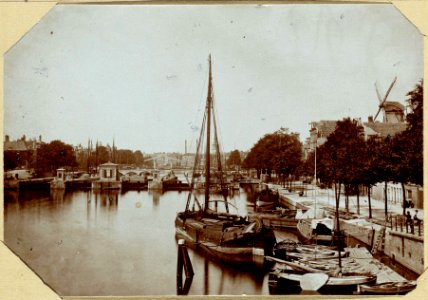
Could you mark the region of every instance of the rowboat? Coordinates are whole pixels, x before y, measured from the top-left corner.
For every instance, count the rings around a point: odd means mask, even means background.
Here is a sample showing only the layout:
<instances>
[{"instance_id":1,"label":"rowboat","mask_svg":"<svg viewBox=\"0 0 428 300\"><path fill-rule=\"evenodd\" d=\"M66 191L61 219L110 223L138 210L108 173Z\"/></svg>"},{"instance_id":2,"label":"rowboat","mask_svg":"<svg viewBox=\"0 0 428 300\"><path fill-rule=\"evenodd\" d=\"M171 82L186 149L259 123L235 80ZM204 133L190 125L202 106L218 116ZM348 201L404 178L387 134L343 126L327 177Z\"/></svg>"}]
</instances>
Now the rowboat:
<instances>
[{"instance_id":1,"label":"rowboat","mask_svg":"<svg viewBox=\"0 0 428 300\"><path fill-rule=\"evenodd\" d=\"M326 282L317 290L322 294L351 294L356 291L359 285L375 283L378 276L370 274L357 274L349 273L347 274L333 276L329 276ZM307 272L287 269L279 269L269 274L269 285L270 289L275 289L276 291L291 291L302 290L301 283L305 274L316 274L316 272Z\"/></svg>"},{"instance_id":2,"label":"rowboat","mask_svg":"<svg viewBox=\"0 0 428 300\"><path fill-rule=\"evenodd\" d=\"M383 295L400 295L405 294L415 289L417 285L415 281L406 281L404 282L387 282L369 285L365 284L358 285L357 292L360 294Z\"/></svg>"},{"instance_id":3,"label":"rowboat","mask_svg":"<svg viewBox=\"0 0 428 300\"><path fill-rule=\"evenodd\" d=\"M310 253L294 252L289 252L288 251L287 256L292 259L306 260L319 259L325 259L338 258L339 256L339 252L337 251L321 251L319 252ZM341 251L340 255L343 257L347 255L346 251ZM298 251L298 247L296 250Z\"/></svg>"}]
</instances>

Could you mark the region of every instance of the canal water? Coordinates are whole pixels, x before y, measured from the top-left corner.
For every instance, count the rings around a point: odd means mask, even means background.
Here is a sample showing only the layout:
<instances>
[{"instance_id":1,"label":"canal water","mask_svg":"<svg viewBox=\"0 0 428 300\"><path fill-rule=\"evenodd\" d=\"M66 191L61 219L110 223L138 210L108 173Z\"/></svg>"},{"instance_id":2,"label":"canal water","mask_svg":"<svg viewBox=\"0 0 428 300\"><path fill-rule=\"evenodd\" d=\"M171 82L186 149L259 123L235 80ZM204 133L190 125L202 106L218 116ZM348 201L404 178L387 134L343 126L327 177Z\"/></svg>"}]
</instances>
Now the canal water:
<instances>
[{"instance_id":1,"label":"canal water","mask_svg":"<svg viewBox=\"0 0 428 300\"><path fill-rule=\"evenodd\" d=\"M184 209L188 192L166 192L162 194L154 192L140 191L97 193L90 191L81 191L69 192L59 191L51 192L47 191L15 192L5 191L4 216L4 227L5 243L16 254L52 288L60 295L65 296L79 295L176 295L177 242L175 238L174 220L177 212ZM268 275L259 271L243 270L214 263L195 252L188 249L195 274L188 295L268 295ZM237 207L242 215L247 214L247 193L242 190L231 197L231 203Z\"/></svg>"}]
</instances>

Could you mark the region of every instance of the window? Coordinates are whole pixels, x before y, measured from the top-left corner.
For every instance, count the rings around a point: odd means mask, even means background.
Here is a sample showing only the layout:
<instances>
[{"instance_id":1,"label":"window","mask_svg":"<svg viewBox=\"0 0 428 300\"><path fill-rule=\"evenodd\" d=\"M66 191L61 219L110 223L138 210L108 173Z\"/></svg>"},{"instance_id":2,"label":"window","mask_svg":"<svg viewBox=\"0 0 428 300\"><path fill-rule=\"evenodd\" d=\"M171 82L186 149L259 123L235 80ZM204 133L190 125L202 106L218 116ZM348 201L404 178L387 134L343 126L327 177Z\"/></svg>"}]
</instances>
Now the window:
<instances>
[{"instance_id":1,"label":"window","mask_svg":"<svg viewBox=\"0 0 428 300\"><path fill-rule=\"evenodd\" d=\"M407 200L410 200L408 201L412 200L412 190L408 189L410 190L407 190Z\"/></svg>"}]
</instances>

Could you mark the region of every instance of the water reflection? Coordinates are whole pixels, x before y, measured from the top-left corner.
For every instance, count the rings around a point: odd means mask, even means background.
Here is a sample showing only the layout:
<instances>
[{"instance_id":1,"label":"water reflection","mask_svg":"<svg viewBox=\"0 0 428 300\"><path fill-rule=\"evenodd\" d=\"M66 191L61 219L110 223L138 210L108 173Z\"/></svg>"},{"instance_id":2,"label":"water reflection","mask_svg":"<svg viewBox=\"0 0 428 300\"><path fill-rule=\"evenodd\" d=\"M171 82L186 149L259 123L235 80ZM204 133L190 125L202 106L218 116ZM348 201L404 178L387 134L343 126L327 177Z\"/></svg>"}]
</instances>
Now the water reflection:
<instances>
[{"instance_id":1,"label":"water reflection","mask_svg":"<svg viewBox=\"0 0 428 300\"><path fill-rule=\"evenodd\" d=\"M117 190L110 190L108 191L95 191L94 194L96 204L100 203L100 206L108 210L113 210L111 211L117 210L118 203L119 191Z\"/></svg>"},{"instance_id":2,"label":"water reflection","mask_svg":"<svg viewBox=\"0 0 428 300\"><path fill-rule=\"evenodd\" d=\"M204 295L208 295L209 287L209 269L208 260L205 259L204 262Z\"/></svg>"},{"instance_id":3,"label":"water reflection","mask_svg":"<svg viewBox=\"0 0 428 300\"><path fill-rule=\"evenodd\" d=\"M160 199L160 198L163 193L161 191L153 190L149 190L148 193L152 198L153 203L153 207L157 208L159 207Z\"/></svg>"},{"instance_id":4,"label":"water reflection","mask_svg":"<svg viewBox=\"0 0 428 300\"><path fill-rule=\"evenodd\" d=\"M184 209L188 192L167 192L129 191L125 193L114 191L99 192L87 191L66 192L59 190L55 191L20 192L5 191L4 210L5 222L4 227L5 243L16 253L48 284L60 295L177 295L177 247L175 236L174 220L177 212ZM193 280L184 281L181 293L192 295L253 295L268 294L266 274L262 274L249 270L240 270L213 262L198 253L189 249L189 254L195 273ZM246 193L234 193L231 201L243 215L247 213L247 204Z\"/></svg>"}]
</instances>

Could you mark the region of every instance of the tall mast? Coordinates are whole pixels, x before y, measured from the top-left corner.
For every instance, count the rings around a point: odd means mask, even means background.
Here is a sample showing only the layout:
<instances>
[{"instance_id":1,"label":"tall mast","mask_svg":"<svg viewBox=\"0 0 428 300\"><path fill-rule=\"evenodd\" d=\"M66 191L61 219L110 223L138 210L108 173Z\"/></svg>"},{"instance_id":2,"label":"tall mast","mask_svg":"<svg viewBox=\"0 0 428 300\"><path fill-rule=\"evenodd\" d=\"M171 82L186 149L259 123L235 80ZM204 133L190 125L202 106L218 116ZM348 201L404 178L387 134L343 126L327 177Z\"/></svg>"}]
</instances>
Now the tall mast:
<instances>
[{"instance_id":1,"label":"tall mast","mask_svg":"<svg viewBox=\"0 0 428 300\"><path fill-rule=\"evenodd\" d=\"M115 155L115 142L113 137L112 152L112 163L115 163L115 158L116 160Z\"/></svg>"},{"instance_id":2,"label":"tall mast","mask_svg":"<svg viewBox=\"0 0 428 300\"><path fill-rule=\"evenodd\" d=\"M208 91L206 108L207 116L207 136L206 147L205 170L205 175L206 179L205 188L205 202L204 209L205 211L208 207L209 203L209 198L210 176L210 137L211 117L212 95L212 74L211 59L211 55L209 55L209 76Z\"/></svg>"},{"instance_id":3,"label":"tall mast","mask_svg":"<svg viewBox=\"0 0 428 300\"><path fill-rule=\"evenodd\" d=\"M88 143L87 158L87 171L89 175L90 173L90 161L91 151L90 144L90 140L88 137Z\"/></svg>"}]
</instances>

